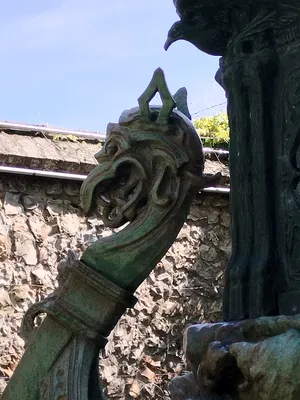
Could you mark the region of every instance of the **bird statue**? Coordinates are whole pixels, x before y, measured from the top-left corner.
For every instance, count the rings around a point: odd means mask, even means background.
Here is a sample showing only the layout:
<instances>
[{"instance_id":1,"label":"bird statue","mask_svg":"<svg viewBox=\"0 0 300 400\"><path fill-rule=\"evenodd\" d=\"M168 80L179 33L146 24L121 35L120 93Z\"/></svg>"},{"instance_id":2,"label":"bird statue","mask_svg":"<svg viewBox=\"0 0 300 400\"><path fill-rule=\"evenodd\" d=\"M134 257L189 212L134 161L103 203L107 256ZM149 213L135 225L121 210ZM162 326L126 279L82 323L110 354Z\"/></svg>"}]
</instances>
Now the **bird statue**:
<instances>
[{"instance_id":1,"label":"bird statue","mask_svg":"<svg viewBox=\"0 0 300 400\"><path fill-rule=\"evenodd\" d=\"M164 47L167 51L171 44L179 40L184 40L190 42L200 50L208 54L222 56L226 54L229 41L235 36L243 32L250 36L255 37L255 34L268 28L281 29L299 18L300 10L300 0L173 0L177 13L180 17L180 21L175 22L168 33L167 40Z\"/></svg>"},{"instance_id":2,"label":"bird statue","mask_svg":"<svg viewBox=\"0 0 300 400\"><path fill-rule=\"evenodd\" d=\"M188 41L194 45L200 50L211 55L221 55L226 47L226 36L228 36L227 21L226 15L223 11L220 15L216 10L216 2L212 3L212 2L196 0L173 0L175 6L180 19L180 21L175 22L169 31L167 40L164 47L167 51L171 44L179 40L183 40ZM224 3L220 0L217 0L217 2Z\"/></svg>"}]
</instances>

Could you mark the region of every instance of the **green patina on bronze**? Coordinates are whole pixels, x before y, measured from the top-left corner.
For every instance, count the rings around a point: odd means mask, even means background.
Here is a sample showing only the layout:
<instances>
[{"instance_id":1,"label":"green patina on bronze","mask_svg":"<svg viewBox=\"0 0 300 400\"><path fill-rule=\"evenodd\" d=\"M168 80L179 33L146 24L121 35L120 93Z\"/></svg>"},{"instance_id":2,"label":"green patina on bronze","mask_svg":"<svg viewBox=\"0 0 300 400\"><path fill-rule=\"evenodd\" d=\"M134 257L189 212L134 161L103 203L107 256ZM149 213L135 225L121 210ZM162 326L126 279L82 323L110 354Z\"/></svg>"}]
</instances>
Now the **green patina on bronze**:
<instances>
[{"instance_id":1,"label":"green patina on bronze","mask_svg":"<svg viewBox=\"0 0 300 400\"><path fill-rule=\"evenodd\" d=\"M157 69L149 85L139 100L139 107L123 112L118 124L109 124L105 144L96 157L99 164L90 174L82 186L81 195L82 207L86 213L92 208L96 197L103 208L103 220L107 227L124 229L108 237L99 239L83 253L81 260L77 260L71 251L66 268L59 273L59 288L45 300L32 306L25 315L22 326L22 334L26 344L26 350L3 395L1 400L55 400L59 399L94 400L103 398L100 388L97 363L99 352L105 345L109 334L128 307L133 307L135 303L133 293L171 246L186 219L193 197L202 188L212 185L218 176L210 178L203 175L204 161L201 141L189 118L186 102L186 91L182 89L174 96L179 100L178 110L174 99L168 90L162 69ZM163 106L148 106L157 91L161 96ZM46 318L38 328L34 325L35 317L46 312Z\"/></svg>"},{"instance_id":2,"label":"green patina on bronze","mask_svg":"<svg viewBox=\"0 0 300 400\"><path fill-rule=\"evenodd\" d=\"M186 219L193 197L199 189L211 184L210 180L203 175L204 160L201 142L191 122L180 112L174 109L175 103L166 86L162 71L157 70L148 88L139 99L140 107L124 112L118 124L109 124L107 138L104 148L95 156L99 163L83 184L81 193L83 208L88 211L92 203L93 195L97 187L102 207L105 225L116 228L130 222L122 231L106 239L101 239L90 246L82 256L82 261L101 272L107 277L132 293L146 277L172 244ZM149 107L149 102L158 90L163 102L163 107Z\"/></svg>"},{"instance_id":3,"label":"green patina on bronze","mask_svg":"<svg viewBox=\"0 0 300 400\"><path fill-rule=\"evenodd\" d=\"M186 40L208 54L222 56L216 79L226 91L231 135L230 150L232 234L232 256L225 275L224 317L229 323L195 325L188 329L185 338L185 349L194 374L171 382L173 400L258 400L296 400L300 397L298 360L300 356L299 320L300 304L299 268L300 252L299 148L300 114L300 0L173 0L180 18L169 31L165 49L178 40ZM172 244L186 217L193 197L198 190L213 183L216 178L209 179L203 175L203 155L201 142L190 120L184 88L171 97L162 70L158 69L148 87L139 99L139 107L123 112L118 124L109 124L106 143L96 157L99 163L82 186L82 204L85 211L90 211L96 196L103 207L103 219L108 227L124 229L110 237L98 240L85 251L80 261L70 258L70 264L60 277L58 290L44 301L30 308L24 318L22 330L28 348L3 395L2 400L52 400L57 399L94 400L103 398L99 387L97 365L99 350L105 346L106 338L126 309L135 305L133 293ZM34 325L34 318L42 311L48 315L37 331ZM162 107L148 105L158 91L161 97ZM275 316L281 314L295 314L291 317ZM194 391L186 392L188 383Z\"/></svg>"}]
</instances>

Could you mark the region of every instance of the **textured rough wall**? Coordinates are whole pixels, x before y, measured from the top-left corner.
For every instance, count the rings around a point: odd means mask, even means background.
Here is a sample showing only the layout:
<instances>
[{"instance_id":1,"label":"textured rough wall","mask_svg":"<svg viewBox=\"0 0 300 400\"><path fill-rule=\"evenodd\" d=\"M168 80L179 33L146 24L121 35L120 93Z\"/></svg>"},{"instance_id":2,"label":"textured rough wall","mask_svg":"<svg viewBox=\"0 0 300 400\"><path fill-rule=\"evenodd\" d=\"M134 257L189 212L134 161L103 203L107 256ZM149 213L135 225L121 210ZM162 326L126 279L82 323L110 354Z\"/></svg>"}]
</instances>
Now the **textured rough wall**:
<instances>
[{"instance_id":1,"label":"textured rough wall","mask_svg":"<svg viewBox=\"0 0 300 400\"><path fill-rule=\"evenodd\" d=\"M114 331L100 363L101 376L109 399L168 399L167 384L170 378L184 370L181 347L183 329L189 323L203 320L214 321L221 319L221 305L223 273L230 251L228 196L201 194L195 202L188 219L172 248L137 291L138 304L122 318ZM73 249L80 254L88 244L97 238L109 235L113 232L103 226L99 211L87 219L78 208L80 184L75 182L60 182L31 177L16 177L12 175L3 175L0 179L0 394L4 388L23 352L23 341L17 336L24 312L31 303L41 300L56 286L57 265L65 260L68 249Z\"/></svg>"}]
</instances>

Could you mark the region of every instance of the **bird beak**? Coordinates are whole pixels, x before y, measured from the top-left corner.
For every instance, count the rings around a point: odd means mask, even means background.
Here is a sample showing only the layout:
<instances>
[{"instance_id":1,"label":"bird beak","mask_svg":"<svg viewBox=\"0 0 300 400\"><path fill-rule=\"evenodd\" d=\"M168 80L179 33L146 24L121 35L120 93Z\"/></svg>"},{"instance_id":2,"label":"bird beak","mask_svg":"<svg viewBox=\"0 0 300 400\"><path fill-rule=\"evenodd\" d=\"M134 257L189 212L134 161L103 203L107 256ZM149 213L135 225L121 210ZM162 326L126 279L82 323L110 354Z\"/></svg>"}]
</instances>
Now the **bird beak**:
<instances>
[{"instance_id":1,"label":"bird beak","mask_svg":"<svg viewBox=\"0 0 300 400\"><path fill-rule=\"evenodd\" d=\"M171 45L174 41L171 37L168 37L164 45L165 52L166 51L167 51Z\"/></svg>"}]
</instances>

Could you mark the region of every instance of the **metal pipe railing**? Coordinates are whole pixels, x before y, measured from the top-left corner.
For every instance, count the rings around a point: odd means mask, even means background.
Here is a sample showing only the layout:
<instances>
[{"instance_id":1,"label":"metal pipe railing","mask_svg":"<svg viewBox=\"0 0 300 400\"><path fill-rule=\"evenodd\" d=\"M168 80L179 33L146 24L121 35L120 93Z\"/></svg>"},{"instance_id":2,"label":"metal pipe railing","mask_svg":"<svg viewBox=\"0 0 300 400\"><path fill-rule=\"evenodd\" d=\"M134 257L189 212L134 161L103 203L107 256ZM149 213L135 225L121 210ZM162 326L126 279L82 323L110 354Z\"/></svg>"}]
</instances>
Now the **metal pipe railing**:
<instances>
[{"instance_id":1,"label":"metal pipe railing","mask_svg":"<svg viewBox=\"0 0 300 400\"><path fill-rule=\"evenodd\" d=\"M14 130L26 132L40 132L46 134L72 135L73 136L92 139L105 140L106 135L102 133L71 130L60 129L47 127L36 125L31 125L15 123L7 122L0 121L0 129L10 130Z\"/></svg>"},{"instance_id":2,"label":"metal pipe railing","mask_svg":"<svg viewBox=\"0 0 300 400\"><path fill-rule=\"evenodd\" d=\"M63 172L49 171L39 170L27 168L14 167L4 166L0 166L0 173L6 173L40 177L51 178L62 179L74 181L83 181L86 179L87 175L67 173ZM209 187L211 188L206 188L201 191L211 193L229 193L231 188L223 187Z\"/></svg>"}]
</instances>

